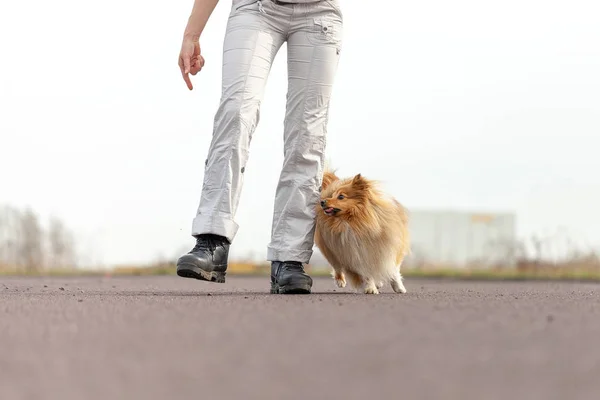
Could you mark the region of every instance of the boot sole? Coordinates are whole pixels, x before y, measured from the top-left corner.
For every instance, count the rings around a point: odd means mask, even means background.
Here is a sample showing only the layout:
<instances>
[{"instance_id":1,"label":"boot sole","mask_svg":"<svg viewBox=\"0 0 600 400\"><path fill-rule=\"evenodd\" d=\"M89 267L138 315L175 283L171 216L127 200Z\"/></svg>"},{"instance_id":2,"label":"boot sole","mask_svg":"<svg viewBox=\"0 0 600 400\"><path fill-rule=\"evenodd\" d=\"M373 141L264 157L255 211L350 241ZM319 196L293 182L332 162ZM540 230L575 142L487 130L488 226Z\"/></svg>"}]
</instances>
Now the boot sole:
<instances>
[{"instance_id":1,"label":"boot sole","mask_svg":"<svg viewBox=\"0 0 600 400\"><path fill-rule=\"evenodd\" d=\"M311 285L305 284L280 286L276 284L271 284L271 294L311 294Z\"/></svg>"},{"instance_id":2,"label":"boot sole","mask_svg":"<svg viewBox=\"0 0 600 400\"><path fill-rule=\"evenodd\" d=\"M225 278L226 272L214 271L205 271L199 268L194 265L188 264L182 264L177 266L177 275L181 277L187 278L191 278L204 281L220 283L225 283Z\"/></svg>"}]
</instances>

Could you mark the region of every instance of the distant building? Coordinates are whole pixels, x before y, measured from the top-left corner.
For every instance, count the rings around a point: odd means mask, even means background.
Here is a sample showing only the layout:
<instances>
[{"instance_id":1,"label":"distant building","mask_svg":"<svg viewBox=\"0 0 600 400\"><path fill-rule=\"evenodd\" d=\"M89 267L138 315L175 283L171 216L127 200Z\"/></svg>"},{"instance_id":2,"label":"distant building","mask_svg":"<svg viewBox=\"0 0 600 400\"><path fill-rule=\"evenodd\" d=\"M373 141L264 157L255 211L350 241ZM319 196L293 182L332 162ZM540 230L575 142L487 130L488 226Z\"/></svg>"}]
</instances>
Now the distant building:
<instances>
[{"instance_id":1,"label":"distant building","mask_svg":"<svg viewBox=\"0 0 600 400\"><path fill-rule=\"evenodd\" d=\"M469 267L512 266L516 263L516 215L509 213L478 213L458 211L443 211L411 210L410 215L409 229L412 237L412 253L406 260L404 265L408 267L443 267L460 268Z\"/></svg>"}]
</instances>

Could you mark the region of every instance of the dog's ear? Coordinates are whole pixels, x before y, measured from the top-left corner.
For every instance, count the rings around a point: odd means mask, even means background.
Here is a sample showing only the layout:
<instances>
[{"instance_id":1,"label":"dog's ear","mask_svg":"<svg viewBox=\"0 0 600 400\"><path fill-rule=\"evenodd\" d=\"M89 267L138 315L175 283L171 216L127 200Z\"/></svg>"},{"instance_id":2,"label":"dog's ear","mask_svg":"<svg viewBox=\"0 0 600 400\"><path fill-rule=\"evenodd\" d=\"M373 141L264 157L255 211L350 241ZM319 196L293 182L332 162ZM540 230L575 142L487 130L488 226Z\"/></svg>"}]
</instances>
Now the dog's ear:
<instances>
[{"instance_id":1,"label":"dog's ear","mask_svg":"<svg viewBox=\"0 0 600 400\"><path fill-rule=\"evenodd\" d=\"M352 181L352 187L358 190L365 190L369 188L370 186L369 180L365 179L360 173L355 176L354 177Z\"/></svg>"},{"instance_id":2,"label":"dog's ear","mask_svg":"<svg viewBox=\"0 0 600 400\"><path fill-rule=\"evenodd\" d=\"M326 171L323 176L322 185L322 189L326 189L331 183L339 179L333 172L327 171Z\"/></svg>"}]
</instances>

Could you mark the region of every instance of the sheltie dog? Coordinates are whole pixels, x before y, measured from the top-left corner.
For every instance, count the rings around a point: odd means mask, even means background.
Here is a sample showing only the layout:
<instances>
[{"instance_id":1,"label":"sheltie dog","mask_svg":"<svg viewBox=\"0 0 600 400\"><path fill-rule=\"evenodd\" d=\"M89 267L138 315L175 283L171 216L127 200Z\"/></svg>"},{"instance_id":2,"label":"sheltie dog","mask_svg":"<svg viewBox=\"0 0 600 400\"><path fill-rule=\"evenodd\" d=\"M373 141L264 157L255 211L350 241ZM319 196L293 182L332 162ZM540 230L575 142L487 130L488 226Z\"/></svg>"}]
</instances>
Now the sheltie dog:
<instances>
[{"instance_id":1,"label":"sheltie dog","mask_svg":"<svg viewBox=\"0 0 600 400\"><path fill-rule=\"evenodd\" d=\"M410 240L407 211L395 198L382 192L376 181L368 179L359 174L351 178L340 179L332 171L325 171L323 178L320 200L316 207L315 243L333 269L332 275L338 287L344 288L348 280L355 289L362 290L367 294L377 294L384 284L389 283L395 293L406 293L400 268L405 256L410 253Z\"/></svg>"}]
</instances>

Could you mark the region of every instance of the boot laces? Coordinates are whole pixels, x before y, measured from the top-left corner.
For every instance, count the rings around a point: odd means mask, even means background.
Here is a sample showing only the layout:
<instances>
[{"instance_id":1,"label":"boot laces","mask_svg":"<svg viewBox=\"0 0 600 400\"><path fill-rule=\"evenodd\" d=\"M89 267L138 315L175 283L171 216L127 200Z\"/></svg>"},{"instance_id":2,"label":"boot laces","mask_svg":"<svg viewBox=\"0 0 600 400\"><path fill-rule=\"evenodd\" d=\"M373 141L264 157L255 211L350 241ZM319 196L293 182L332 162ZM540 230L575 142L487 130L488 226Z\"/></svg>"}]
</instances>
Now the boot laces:
<instances>
[{"instance_id":1,"label":"boot laces","mask_svg":"<svg viewBox=\"0 0 600 400\"><path fill-rule=\"evenodd\" d=\"M198 238L196 244L192 250L192 252L196 252L200 251L207 252L213 254L217 246L221 245L222 241L215 237L210 235L206 235Z\"/></svg>"},{"instance_id":2,"label":"boot laces","mask_svg":"<svg viewBox=\"0 0 600 400\"><path fill-rule=\"evenodd\" d=\"M302 264L303 263L285 261L287 262L281 262L278 266L276 273L278 276L280 272L281 272L285 270L292 271L300 271L304 272L304 270Z\"/></svg>"}]
</instances>

